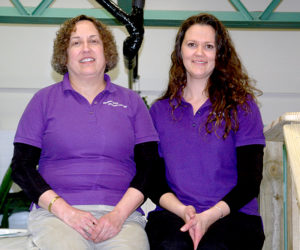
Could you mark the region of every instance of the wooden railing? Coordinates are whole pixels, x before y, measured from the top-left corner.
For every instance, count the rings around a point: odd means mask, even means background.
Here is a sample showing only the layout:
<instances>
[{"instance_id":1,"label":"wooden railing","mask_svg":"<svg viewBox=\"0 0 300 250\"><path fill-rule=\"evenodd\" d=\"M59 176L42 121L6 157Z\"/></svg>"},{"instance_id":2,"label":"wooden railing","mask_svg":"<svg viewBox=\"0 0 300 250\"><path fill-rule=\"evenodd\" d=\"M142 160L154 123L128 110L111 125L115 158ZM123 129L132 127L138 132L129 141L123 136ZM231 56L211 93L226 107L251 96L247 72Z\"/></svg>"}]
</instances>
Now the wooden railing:
<instances>
[{"instance_id":1,"label":"wooden railing","mask_svg":"<svg viewBox=\"0 0 300 250\"><path fill-rule=\"evenodd\" d=\"M266 237L266 241L264 246L264 250L282 250L300 250L300 158L300 112L293 112L291 113L286 113L280 117L270 125L266 127L264 133L267 141L267 145L265 153L264 180L262 184L260 202L260 206L261 212L265 226ZM282 148L280 154L278 150L278 145ZM266 190L269 186L272 189ZM282 160L278 159L282 156ZM272 178L268 178L271 174Z\"/></svg>"}]
</instances>

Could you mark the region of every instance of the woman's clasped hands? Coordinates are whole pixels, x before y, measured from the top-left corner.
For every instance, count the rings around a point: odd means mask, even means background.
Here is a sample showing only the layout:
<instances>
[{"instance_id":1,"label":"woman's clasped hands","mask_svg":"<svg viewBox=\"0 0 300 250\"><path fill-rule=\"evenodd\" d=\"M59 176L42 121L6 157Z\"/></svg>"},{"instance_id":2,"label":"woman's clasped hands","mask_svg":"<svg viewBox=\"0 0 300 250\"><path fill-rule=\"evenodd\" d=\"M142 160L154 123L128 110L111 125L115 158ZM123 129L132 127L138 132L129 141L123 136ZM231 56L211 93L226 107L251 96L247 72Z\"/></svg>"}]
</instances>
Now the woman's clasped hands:
<instances>
[{"instance_id":1,"label":"woman's clasped hands","mask_svg":"<svg viewBox=\"0 0 300 250\"><path fill-rule=\"evenodd\" d=\"M216 215L215 211L211 209L206 210L200 213L196 213L195 207L191 206L187 206L185 207L183 216L185 223L186 224L179 229L183 232L187 232L188 231L190 236L192 239L194 247L194 250L196 250L200 241L208 229L218 218Z\"/></svg>"},{"instance_id":2,"label":"woman's clasped hands","mask_svg":"<svg viewBox=\"0 0 300 250\"><path fill-rule=\"evenodd\" d=\"M64 222L70 226L83 236L85 239L90 240L97 243L104 241L113 237L119 233L125 220L118 212L112 211L102 216L98 219L93 216L90 212L83 211L79 209L72 207L72 212L63 218Z\"/></svg>"},{"instance_id":3,"label":"woman's clasped hands","mask_svg":"<svg viewBox=\"0 0 300 250\"><path fill-rule=\"evenodd\" d=\"M125 220L119 213L113 210L98 219L97 224L94 225L93 230L90 235L90 239L96 243L102 242L115 236L120 232L123 224Z\"/></svg>"}]
</instances>

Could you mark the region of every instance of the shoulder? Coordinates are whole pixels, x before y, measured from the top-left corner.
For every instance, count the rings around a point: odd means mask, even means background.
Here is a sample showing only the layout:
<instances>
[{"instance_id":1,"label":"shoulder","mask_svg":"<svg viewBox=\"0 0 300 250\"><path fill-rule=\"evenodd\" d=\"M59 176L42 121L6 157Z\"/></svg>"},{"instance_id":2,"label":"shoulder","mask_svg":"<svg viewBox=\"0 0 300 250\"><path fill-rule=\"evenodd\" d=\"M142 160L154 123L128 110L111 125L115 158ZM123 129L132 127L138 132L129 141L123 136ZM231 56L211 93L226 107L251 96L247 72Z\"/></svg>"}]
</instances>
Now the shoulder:
<instances>
[{"instance_id":1,"label":"shoulder","mask_svg":"<svg viewBox=\"0 0 300 250\"><path fill-rule=\"evenodd\" d=\"M43 98L52 94L57 94L58 91L62 91L62 82L58 82L43 88L39 90L35 93L35 96L38 97Z\"/></svg>"},{"instance_id":2,"label":"shoulder","mask_svg":"<svg viewBox=\"0 0 300 250\"><path fill-rule=\"evenodd\" d=\"M241 146L253 144L260 144L264 145L265 143L265 139L263 133L263 127L264 127L261 115L259 108L257 104L253 98L248 98L247 102L241 107L239 107L238 117L239 121L239 128L236 135L236 146Z\"/></svg>"},{"instance_id":3,"label":"shoulder","mask_svg":"<svg viewBox=\"0 0 300 250\"><path fill-rule=\"evenodd\" d=\"M164 108L164 109L170 107L169 99L163 99L161 100L156 100L151 106L150 110L154 110Z\"/></svg>"},{"instance_id":4,"label":"shoulder","mask_svg":"<svg viewBox=\"0 0 300 250\"><path fill-rule=\"evenodd\" d=\"M138 93L130 89L111 83L110 89L109 91L110 93L106 96L104 104L107 104L115 106L122 106L126 108L129 114L133 116L140 112L147 112L148 114L148 110L146 105L143 100Z\"/></svg>"},{"instance_id":5,"label":"shoulder","mask_svg":"<svg viewBox=\"0 0 300 250\"><path fill-rule=\"evenodd\" d=\"M151 106L150 111L150 113L153 119L156 119L157 117L158 116L163 117L161 116L166 117L167 115L167 114L171 112L171 107L169 101L169 99L161 99L163 100L158 100L154 102Z\"/></svg>"},{"instance_id":6,"label":"shoulder","mask_svg":"<svg viewBox=\"0 0 300 250\"><path fill-rule=\"evenodd\" d=\"M39 90L34 94L29 103L32 105L46 105L49 101L49 100L53 102L58 99L59 93L60 92L62 92L61 82L57 83L56 83L43 88Z\"/></svg>"},{"instance_id":7,"label":"shoulder","mask_svg":"<svg viewBox=\"0 0 300 250\"><path fill-rule=\"evenodd\" d=\"M248 96L245 103L242 105L238 105L238 114L241 116L245 116L250 115L250 116L258 114L260 114L259 106L258 105L256 101L252 96Z\"/></svg>"},{"instance_id":8,"label":"shoulder","mask_svg":"<svg viewBox=\"0 0 300 250\"><path fill-rule=\"evenodd\" d=\"M111 86L113 90L113 93L118 96L125 99L131 100L132 98L137 99L141 99L141 98L138 93L132 90L122 86L116 85L118 84L111 83Z\"/></svg>"}]
</instances>

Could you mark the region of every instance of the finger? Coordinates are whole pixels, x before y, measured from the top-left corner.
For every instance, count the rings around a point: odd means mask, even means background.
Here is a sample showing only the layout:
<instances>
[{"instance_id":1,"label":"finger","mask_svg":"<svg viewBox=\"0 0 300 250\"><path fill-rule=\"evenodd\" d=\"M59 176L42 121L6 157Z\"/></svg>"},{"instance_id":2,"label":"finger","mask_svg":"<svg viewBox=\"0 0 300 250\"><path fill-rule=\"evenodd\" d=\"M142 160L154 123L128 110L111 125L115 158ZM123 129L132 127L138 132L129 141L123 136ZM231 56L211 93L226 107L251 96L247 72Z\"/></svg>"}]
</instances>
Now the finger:
<instances>
[{"instance_id":1,"label":"finger","mask_svg":"<svg viewBox=\"0 0 300 250\"><path fill-rule=\"evenodd\" d=\"M195 230L191 229L189 230L189 234L194 244L194 237L195 239L194 235L194 231Z\"/></svg>"},{"instance_id":2,"label":"finger","mask_svg":"<svg viewBox=\"0 0 300 250\"><path fill-rule=\"evenodd\" d=\"M102 241L105 234L107 230L107 228L104 222L103 221L102 219L96 226L93 232L92 233L91 237L93 241L98 242Z\"/></svg>"},{"instance_id":3,"label":"finger","mask_svg":"<svg viewBox=\"0 0 300 250\"><path fill-rule=\"evenodd\" d=\"M90 240L90 237L88 236L86 231L82 229L81 228L78 232L87 240Z\"/></svg>"},{"instance_id":4,"label":"finger","mask_svg":"<svg viewBox=\"0 0 300 250\"><path fill-rule=\"evenodd\" d=\"M193 220L189 220L185 225L180 228L181 231L184 232L188 231L188 230L194 226L194 221Z\"/></svg>"},{"instance_id":5,"label":"finger","mask_svg":"<svg viewBox=\"0 0 300 250\"><path fill-rule=\"evenodd\" d=\"M86 236L85 239L87 236L87 239L91 239L91 234L92 236L93 229L91 228L87 225L86 224L83 228L84 235Z\"/></svg>"},{"instance_id":6,"label":"finger","mask_svg":"<svg viewBox=\"0 0 300 250\"><path fill-rule=\"evenodd\" d=\"M93 221L89 221L86 225L88 227L90 231L89 232L93 231L95 229L96 225Z\"/></svg>"},{"instance_id":7,"label":"finger","mask_svg":"<svg viewBox=\"0 0 300 250\"><path fill-rule=\"evenodd\" d=\"M93 216L90 220L91 224L94 226L98 224L98 220L94 217Z\"/></svg>"},{"instance_id":8,"label":"finger","mask_svg":"<svg viewBox=\"0 0 300 250\"><path fill-rule=\"evenodd\" d=\"M196 250L201 239L202 238L201 235L197 234L194 234L194 238L192 239L193 241L194 246L194 250Z\"/></svg>"},{"instance_id":9,"label":"finger","mask_svg":"<svg viewBox=\"0 0 300 250\"><path fill-rule=\"evenodd\" d=\"M100 233L95 240L95 242L99 242L104 241L110 238L111 238L109 230L105 229L104 228L102 232L100 232Z\"/></svg>"},{"instance_id":10,"label":"finger","mask_svg":"<svg viewBox=\"0 0 300 250\"><path fill-rule=\"evenodd\" d=\"M188 209L187 214L190 218L194 218L196 214L196 213L195 209Z\"/></svg>"}]
</instances>

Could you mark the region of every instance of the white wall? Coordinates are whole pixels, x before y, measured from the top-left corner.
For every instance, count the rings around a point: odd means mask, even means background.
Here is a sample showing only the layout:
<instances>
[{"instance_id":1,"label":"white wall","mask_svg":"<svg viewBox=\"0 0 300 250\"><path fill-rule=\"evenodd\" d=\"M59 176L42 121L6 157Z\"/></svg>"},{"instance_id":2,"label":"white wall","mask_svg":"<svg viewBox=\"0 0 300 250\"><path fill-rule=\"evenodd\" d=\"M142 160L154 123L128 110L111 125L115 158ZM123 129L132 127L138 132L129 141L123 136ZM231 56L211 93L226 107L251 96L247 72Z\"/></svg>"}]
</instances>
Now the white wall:
<instances>
[{"instance_id":1,"label":"white wall","mask_svg":"<svg viewBox=\"0 0 300 250\"><path fill-rule=\"evenodd\" d=\"M26 105L32 96L39 89L57 81L62 77L52 71L50 64L53 40L59 25L28 25L0 24L0 131L12 132L16 129L18 121ZM300 30L237 29L229 29L238 52L250 75L257 80L257 87L263 91L264 95L259 98L264 123L268 124L285 112L300 111L300 78L299 74L300 42ZM143 45L140 51L139 64L140 80L138 86L143 95L147 95L149 101L154 100L166 86L170 61L170 53L172 49L177 28L170 28L146 27ZM184 0L146 0L146 9L176 9L233 11L233 8L227 0ZM114 82L123 86L127 86L127 73L123 63L122 52L122 44L127 34L126 30L122 27L114 26L112 30L116 38L121 58L118 67L111 74ZM70 1L56 0L51 7L77 7L88 8L99 6L92 0L78 0ZM250 11L263 11L271 0L246 0L242 1ZM300 11L300 1L290 0L283 0L277 11ZM41 0L23 0L22 3L27 6L36 6ZM1 0L0 6L13 6L9 0ZM2 168L8 165L11 156L6 153L7 162L0 162ZM0 147L4 142L0 141Z\"/></svg>"}]
</instances>

